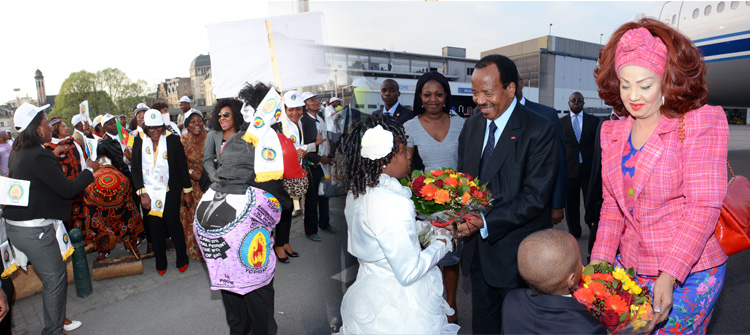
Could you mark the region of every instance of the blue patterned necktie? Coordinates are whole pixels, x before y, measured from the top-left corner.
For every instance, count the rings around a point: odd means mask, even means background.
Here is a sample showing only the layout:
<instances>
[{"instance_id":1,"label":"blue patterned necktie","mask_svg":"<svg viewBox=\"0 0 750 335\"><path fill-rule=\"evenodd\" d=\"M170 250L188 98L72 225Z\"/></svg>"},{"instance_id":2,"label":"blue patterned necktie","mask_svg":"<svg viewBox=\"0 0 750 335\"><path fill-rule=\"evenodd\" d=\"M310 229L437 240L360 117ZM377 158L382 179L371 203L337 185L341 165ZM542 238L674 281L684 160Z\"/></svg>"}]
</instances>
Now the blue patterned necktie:
<instances>
[{"instance_id":1,"label":"blue patterned necktie","mask_svg":"<svg viewBox=\"0 0 750 335\"><path fill-rule=\"evenodd\" d=\"M495 121L491 121L489 127L489 131L486 144L481 157L480 164L479 175L481 176L483 172L489 164L490 159L495 146L495 133L498 128L494 122Z\"/></svg>"},{"instance_id":2,"label":"blue patterned necktie","mask_svg":"<svg viewBox=\"0 0 750 335\"><path fill-rule=\"evenodd\" d=\"M573 121L573 129L578 143L580 143L581 134L580 115L581 114L574 114ZM579 149L579 163L582 163L582 156Z\"/></svg>"}]
</instances>

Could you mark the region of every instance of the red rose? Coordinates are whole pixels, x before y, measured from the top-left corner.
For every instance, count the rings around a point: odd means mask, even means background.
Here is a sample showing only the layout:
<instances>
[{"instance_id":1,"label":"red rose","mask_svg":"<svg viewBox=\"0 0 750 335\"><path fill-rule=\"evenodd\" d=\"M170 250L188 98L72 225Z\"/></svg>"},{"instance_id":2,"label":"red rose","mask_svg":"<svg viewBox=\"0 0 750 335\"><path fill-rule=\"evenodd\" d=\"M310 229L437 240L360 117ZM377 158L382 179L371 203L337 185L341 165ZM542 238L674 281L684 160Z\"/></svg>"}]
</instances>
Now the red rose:
<instances>
[{"instance_id":1,"label":"red rose","mask_svg":"<svg viewBox=\"0 0 750 335\"><path fill-rule=\"evenodd\" d=\"M445 183L441 180L437 180L433 182L433 184L436 188L441 189L443 188L444 184Z\"/></svg>"},{"instance_id":2,"label":"red rose","mask_svg":"<svg viewBox=\"0 0 750 335\"><path fill-rule=\"evenodd\" d=\"M609 310L607 310L601 315L600 320L601 322L607 329L612 330L616 329L618 324L620 321L620 317L616 312Z\"/></svg>"},{"instance_id":3,"label":"red rose","mask_svg":"<svg viewBox=\"0 0 750 335\"><path fill-rule=\"evenodd\" d=\"M632 305L633 304L635 299L634 298L630 292L623 290L620 289L617 293L628 306Z\"/></svg>"},{"instance_id":4,"label":"red rose","mask_svg":"<svg viewBox=\"0 0 750 335\"><path fill-rule=\"evenodd\" d=\"M417 196L422 196L421 191L424 186L424 178L420 177L413 181L411 186L414 194Z\"/></svg>"}]
</instances>

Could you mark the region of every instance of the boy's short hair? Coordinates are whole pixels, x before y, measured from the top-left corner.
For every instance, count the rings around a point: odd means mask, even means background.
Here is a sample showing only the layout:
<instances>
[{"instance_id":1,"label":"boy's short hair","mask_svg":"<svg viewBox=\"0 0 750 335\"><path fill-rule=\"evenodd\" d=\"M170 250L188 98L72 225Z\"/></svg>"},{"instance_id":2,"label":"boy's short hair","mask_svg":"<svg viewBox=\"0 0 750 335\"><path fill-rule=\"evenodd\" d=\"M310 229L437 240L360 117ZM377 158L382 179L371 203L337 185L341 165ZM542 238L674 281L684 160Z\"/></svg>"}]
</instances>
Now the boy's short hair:
<instances>
[{"instance_id":1,"label":"boy's short hair","mask_svg":"<svg viewBox=\"0 0 750 335\"><path fill-rule=\"evenodd\" d=\"M521 243L518 250L518 266L520 274L529 286L541 293L550 295L564 285L569 275L576 270L576 267L581 266L580 259L580 250L574 237L567 232L555 229L546 229L534 233L526 237Z\"/></svg>"}]
</instances>

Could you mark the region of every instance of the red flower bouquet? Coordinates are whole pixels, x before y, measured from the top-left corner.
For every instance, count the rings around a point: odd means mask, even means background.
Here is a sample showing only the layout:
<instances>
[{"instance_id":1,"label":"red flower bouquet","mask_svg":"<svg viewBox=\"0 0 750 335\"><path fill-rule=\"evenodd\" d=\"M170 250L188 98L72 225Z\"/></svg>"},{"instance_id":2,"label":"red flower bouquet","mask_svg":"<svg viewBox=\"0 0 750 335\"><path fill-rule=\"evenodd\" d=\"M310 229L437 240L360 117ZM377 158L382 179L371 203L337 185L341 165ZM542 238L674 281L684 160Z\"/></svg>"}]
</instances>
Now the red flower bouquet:
<instances>
[{"instance_id":1,"label":"red flower bouquet","mask_svg":"<svg viewBox=\"0 0 750 335\"><path fill-rule=\"evenodd\" d=\"M483 211L490 203L491 195L486 186L480 184L479 180L467 174L448 168L424 172L417 170L412 172L410 180L402 179L402 184L410 188L418 219L429 222L434 226L444 228L451 224L459 222L467 215L472 212ZM429 241L429 229L423 229L420 233L420 241L424 247L426 241Z\"/></svg>"},{"instance_id":2,"label":"red flower bouquet","mask_svg":"<svg viewBox=\"0 0 750 335\"><path fill-rule=\"evenodd\" d=\"M610 334L646 334L651 331L650 322L653 318L652 306L648 288L638 286L634 279L635 274L632 268L625 270L607 262L584 267L581 281L572 296L587 308L609 330Z\"/></svg>"}]
</instances>

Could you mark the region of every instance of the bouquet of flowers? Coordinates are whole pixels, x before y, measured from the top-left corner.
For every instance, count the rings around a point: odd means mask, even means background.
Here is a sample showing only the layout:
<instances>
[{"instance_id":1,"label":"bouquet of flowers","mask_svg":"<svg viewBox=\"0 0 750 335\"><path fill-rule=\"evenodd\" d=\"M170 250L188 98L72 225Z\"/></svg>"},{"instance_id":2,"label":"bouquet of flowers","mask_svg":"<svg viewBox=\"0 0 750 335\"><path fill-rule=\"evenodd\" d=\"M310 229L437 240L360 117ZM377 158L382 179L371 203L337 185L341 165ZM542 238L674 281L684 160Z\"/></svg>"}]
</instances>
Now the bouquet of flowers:
<instances>
[{"instance_id":1,"label":"bouquet of flowers","mask_svg":"<svg viewBox=\"0 0 750 335\"><path fill-rule=\"evenodd\" d=\"M457 223L464 219L469 213L482 211L490 204L491 194L487 189L486 185L481 185L478 180L467 174L448 168L423 172L418 170L413 171L410 179L403 179L401 184L410 188L418 219L427 222L436 227L445 228L452 224L455 233ZM432 236L432 229L428 224L420 233L420 242L424 248Z\"/></svg>"},{"instance_id":2,"label":"bouquet of flowers","mask_svg":"<svg viewBox=\"0 0 750 335\"><path fill-rule=\"evenodd\" d=\"M648 288L639 286L634 280L635 274L632 268L625 270L606 262L584 267L581 281L573 293L573 297L587 308L608 330L610 334L648 334L652 329L650 322L653 318L652 306Z\"/></svg>"}]
</instances>

